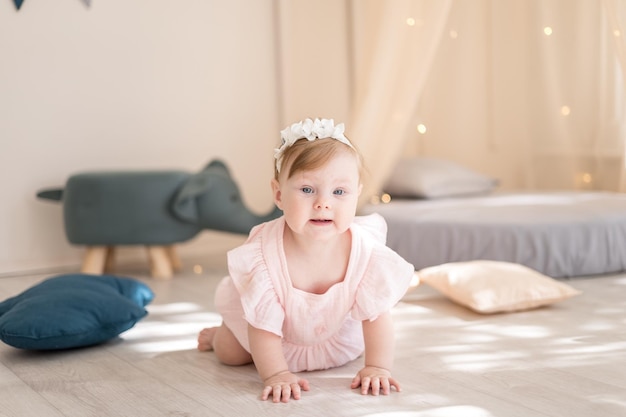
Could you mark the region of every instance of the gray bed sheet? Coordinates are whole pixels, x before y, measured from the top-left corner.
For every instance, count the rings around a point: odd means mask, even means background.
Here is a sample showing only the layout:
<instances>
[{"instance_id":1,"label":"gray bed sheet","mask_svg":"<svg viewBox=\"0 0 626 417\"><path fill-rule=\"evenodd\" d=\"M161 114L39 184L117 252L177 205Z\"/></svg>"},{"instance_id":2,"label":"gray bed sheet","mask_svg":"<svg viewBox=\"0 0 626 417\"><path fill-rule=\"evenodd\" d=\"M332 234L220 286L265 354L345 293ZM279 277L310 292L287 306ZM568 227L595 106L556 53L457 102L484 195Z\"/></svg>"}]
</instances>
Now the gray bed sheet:
<instances>
[{"instance_id":1,"label":"gray bed sheet","mask_svg":"<svg viewBox=\"0 0 626 417\"><path fill-rule=\"evenodd\" d=\"M555 278L614 273L626 270L626 194L606 192L526 192L522 193L496 193L484 196L429 200L395 200L386 204L368 205L362 209L361 214L378 213L384 217L388 225L387 245L414 265L416 270L445 263L475 260L492 260L519 263Z\"/></svg>"}]
</instances>

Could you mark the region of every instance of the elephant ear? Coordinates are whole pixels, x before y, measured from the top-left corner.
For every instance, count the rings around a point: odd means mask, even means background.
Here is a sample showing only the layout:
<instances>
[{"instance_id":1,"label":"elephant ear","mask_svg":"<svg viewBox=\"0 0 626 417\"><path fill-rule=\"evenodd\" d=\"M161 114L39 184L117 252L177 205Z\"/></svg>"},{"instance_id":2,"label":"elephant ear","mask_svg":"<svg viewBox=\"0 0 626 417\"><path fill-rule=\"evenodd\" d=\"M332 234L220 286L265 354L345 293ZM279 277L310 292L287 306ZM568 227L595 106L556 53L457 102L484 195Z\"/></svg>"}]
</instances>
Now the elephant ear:
<instances>
[{"instance_id":1,"label":"elephant ear","mask_svg":"<svg viewBox=\"0 0 626 417\"><path fill-rule=\"evenodd\" d=\"M221 174L227 177L230 177L230 172L227 166L222 160L218 159L215 159L205 166L204 171L210 171L212 172Z\"/></svg>"},{"instance_id":2,"label":"elephant ear","mask_svg":"<svg viewBox=\"0 0 626 417\"><path fill-rule=\"evenodd\" d=\"M204 194L214 186L216 180L211 176L209 176L203 171L191 177L179 190L176 194L173 200L172 207L175 216L181 220L189 223L198 224L200 218L200 214L198 210L197 197Z\"/></svg>"}]
</instances>

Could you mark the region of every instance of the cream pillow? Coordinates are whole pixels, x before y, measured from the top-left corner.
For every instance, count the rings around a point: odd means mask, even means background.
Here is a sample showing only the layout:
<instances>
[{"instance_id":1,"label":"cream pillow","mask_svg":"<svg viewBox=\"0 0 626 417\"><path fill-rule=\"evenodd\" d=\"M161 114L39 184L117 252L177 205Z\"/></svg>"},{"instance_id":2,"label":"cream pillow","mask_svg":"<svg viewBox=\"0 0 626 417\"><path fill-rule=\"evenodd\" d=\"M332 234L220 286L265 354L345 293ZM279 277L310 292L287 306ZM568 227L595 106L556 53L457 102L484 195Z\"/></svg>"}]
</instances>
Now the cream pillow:
<instances>
[{"instance_id":1,"label":"cream pillow","mask_svg":"<svg viewBox=\"0 0 626 417\"><path fill-rule=\"evenodd\" d=\"M582 292L522 265L513 263L479 260L466 262L451 263L425 268L416 273L421 281L436 289L456 302L477 312L482 313L510 312L530 309L560 301L579 294Z\"/></svg>"}]
</instances>

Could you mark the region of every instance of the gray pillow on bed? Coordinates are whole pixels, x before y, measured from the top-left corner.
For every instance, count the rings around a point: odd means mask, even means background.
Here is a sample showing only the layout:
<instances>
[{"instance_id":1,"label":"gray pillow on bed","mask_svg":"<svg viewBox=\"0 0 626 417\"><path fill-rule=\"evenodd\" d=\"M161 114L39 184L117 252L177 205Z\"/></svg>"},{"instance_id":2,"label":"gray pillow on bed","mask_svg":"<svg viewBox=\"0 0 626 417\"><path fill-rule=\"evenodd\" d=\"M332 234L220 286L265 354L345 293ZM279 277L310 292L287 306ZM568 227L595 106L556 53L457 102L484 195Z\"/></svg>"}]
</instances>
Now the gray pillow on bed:
<instances>
[{"instance_id":1,"label":"gray pillow on bed","mask_svg":"<svg viewBox=\"0 0 626 417\"><path fill-rule=\"evenodd\" d=\"M485 194L494 190L497 185L497 180L487 176L463 167L453 162L433 158L415 157L400 160L383 188L385 192L395 197L425 198L430 199L468 195Z\"/></svg>"}]
</instances>

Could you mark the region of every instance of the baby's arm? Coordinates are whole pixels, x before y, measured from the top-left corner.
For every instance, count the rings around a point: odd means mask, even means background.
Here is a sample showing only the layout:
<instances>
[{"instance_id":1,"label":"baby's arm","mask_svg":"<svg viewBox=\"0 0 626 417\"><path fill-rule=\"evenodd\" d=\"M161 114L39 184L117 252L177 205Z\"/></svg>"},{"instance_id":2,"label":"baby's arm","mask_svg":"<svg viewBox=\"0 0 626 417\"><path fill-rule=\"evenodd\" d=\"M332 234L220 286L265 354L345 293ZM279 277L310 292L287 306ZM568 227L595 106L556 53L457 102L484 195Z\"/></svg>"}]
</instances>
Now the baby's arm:
<instances>
[{"instance_id":1,"label":"baby's arm","mask_svg":"<svg viewBox=\"0 0 626 417\"><path fill-rule=\"evenodd\" d=\"M309 384L307 380L299 378L289 371L282 349L282 344L281 337L268 331L262 330L249 325L248 330L249 340L251 352L257 370L264 384L264 388L262 394L262 400L267 400L271 394L275 403L280 401L287 402L292 397L297 400L300 399L301 389L305 391L309 391Z\"/></svg>"},{"instance_id":2,"label":"baby's arm","mask_svg":"<svg viewBox=\"0 0 626 417\"><path fill-rule=\"evenodd\" d=\"M392 386L396 388L397 392L401 390L399 383L392 377L390 370L393 364L394 344L394 335L393 324L390 312L387 312L380 315L376 320L372 321L366 320L362 322L365 346L365 366L357 374L352 381L351 386L353 389L361 386L361 393L365 395L371 390L373 395L378 395L381 391L384 396L389 394Z\"/></svg>"}]
</instances>

